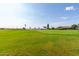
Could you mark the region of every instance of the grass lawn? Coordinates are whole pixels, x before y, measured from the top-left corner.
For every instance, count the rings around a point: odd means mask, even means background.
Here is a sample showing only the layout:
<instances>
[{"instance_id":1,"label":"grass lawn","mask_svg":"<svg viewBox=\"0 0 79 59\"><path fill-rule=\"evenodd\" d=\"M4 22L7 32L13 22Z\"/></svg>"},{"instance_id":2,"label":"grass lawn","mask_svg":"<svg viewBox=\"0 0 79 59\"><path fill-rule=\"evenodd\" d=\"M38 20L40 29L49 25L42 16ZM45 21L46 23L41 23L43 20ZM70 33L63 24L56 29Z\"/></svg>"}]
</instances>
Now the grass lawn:
<instances>
[{"instance_id":1,"label":"grass lawn","mask_svg":"<svg viewBox=\"0 0 79 59\"><path fill-rule=\"evenodd\" d=\"M69 55L74 56L79 56L79 30L0 30L0 55L3 56L8 56L6 55L13 56L22 56L20 55L25 56L66 56L64 55L69 56Z\"/></svg>"}]
</instances>

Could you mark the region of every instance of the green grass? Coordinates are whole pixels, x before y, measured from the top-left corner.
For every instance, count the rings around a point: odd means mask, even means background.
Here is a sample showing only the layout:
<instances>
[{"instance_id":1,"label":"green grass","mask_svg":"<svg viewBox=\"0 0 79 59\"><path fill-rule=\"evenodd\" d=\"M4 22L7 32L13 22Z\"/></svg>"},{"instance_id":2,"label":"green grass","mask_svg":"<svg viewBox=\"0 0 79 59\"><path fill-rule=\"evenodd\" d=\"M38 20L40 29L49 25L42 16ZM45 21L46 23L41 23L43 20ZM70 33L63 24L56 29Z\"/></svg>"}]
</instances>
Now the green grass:
<instances>
[{"instance_id":1,"label":"green grass","mask_svg":"<svg viewBox=\"0 0 79 59\"><path fill-rule=\"evenodd\" d=\"M79 30L0 30L0 56L79 56Z\"/></svg>"}]
</instances>

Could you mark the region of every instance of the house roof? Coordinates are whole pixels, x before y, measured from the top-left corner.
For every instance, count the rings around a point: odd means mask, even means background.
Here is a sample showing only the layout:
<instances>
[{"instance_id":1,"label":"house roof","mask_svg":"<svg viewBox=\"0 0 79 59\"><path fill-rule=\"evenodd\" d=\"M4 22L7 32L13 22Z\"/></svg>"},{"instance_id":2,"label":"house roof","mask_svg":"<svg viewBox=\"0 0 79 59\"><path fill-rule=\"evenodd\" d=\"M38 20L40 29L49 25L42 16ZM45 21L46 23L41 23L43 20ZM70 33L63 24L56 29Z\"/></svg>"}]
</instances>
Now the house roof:
<instances>
[{"instance_id":1,"label":"house roof","mask_svg":"<svg viewBox=\"0 0 79 59\"><path fill-rule=\"evenodd\" d=\"M60 28L71 28L71 26L59 26L61 27L57 27Z\"/></svg>"}]
</instances>

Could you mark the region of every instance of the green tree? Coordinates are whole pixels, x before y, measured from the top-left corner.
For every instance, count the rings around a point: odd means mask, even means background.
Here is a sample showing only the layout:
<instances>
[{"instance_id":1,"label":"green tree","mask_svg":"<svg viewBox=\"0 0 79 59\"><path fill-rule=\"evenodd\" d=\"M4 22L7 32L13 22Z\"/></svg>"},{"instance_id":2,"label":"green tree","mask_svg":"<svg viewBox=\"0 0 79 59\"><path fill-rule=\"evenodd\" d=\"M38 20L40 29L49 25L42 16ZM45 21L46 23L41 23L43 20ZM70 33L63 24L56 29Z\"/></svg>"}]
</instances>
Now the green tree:
<instances>
[{"instance_id":1,"label":"green tree","mask_svg":"<svg viewBox=\"0 0 79 59\"><path fill-rule=\"evenodd\" d=\"M53 26L51 29L55 29Z\"/></svg>"},{"instance_id":2,"label":"green tree","mask_svg":"<svg viewBox=\"0 0 79 59\"><path fill-rule=\"evenodd\" d=\"M42 27L45 29L48 27L44 26Z\"/></svg>"},{"instance_id":3,"label":"green tree","mask_svg":"<svg viewBox=\"0 0 79 59\"><path fill-rule=\"evenodd\" d=\"M77 26L78 25L74 24L70 27L75 30L77 27Z\"/></svg>"},{"instance_id":4,"label":"green tree","mask_svg":"<svg viewBox=\"0 0 79 59\"><path fill-rule=\"evenodd\" d=\"M26 29L26 25L25 23L23 29Z\"/></svg>"},{"instance_id":5,"label":"green tree","mask_svg":"<svg viewBox=\"0 0 79 59\"><path fill-rule=\"evenodd\" d=\"M79 27L79 23L77 26Z\"/></svg>"}]
</instances>

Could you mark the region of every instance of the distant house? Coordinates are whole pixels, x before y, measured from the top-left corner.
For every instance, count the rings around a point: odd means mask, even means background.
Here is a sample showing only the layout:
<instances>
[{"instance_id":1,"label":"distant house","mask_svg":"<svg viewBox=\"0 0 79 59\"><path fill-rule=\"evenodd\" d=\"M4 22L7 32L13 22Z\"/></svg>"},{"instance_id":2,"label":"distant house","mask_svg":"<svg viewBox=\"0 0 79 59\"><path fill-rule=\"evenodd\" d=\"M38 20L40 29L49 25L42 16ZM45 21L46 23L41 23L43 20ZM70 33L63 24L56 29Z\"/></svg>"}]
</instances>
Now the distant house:
<instances>
[{"instance_id":1,"label":"distant house","mask_svg":"<svg viewBox=\"0 0 79 59\"><path fill-rule=\"evenodd\" d=\"M77 26L76 29L79 30L79 26Z\"/></svg>"},{"instance_id":2,"label":"distant house","mask_svg":"<svg viewBox=\"0 0 79 59\"><path fill-rule=\"evenodd\" d=\"M71 29L71 26L61 26L59 27L56 28L61 30L64 29Z\"/></svg>"}]
</instances>

